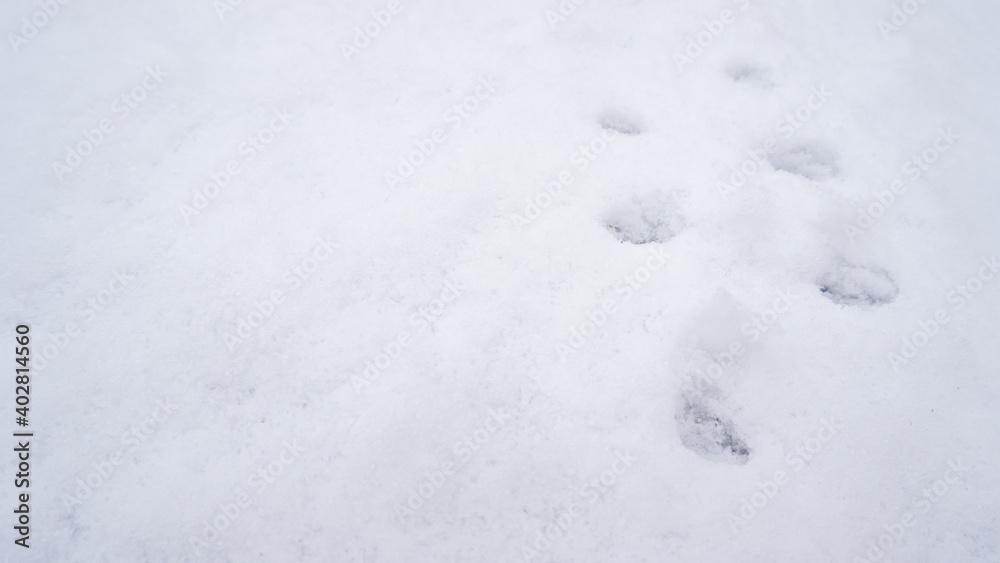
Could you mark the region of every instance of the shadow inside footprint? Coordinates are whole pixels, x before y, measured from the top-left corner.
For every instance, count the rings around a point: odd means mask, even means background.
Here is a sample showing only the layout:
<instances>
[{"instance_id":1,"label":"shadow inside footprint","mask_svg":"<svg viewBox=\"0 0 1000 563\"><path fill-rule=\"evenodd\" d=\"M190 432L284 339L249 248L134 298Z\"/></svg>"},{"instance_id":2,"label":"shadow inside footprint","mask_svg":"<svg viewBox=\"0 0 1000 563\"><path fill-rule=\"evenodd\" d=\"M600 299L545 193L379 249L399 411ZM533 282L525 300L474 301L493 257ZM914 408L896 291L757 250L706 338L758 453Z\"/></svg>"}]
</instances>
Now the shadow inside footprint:
<instances>
[{"instance_id":1,"label":"shadow inside footprint","mask_svg":"<svg viewBox=\"0 0 1000 563\"><path fill-rule=\"evenodd\" d=\"M675 415L679 435L684 446L702 457L711 461L735 465L743 465L748 462L751 452L745 441L739 436L731 422L712 412L703 403L688 399Z\"/></svg>"},{"instance_id":2,"label":"shadow inside footprint","mask_svg":"<svg viewBox=\"0 0 1000 563\"><path fill-rule=\"evenodd\" d=\"M838 163L838 157L835 152L820 145L803 143L795 146L779 150L774 154L768 157L769 162L777 170L784 171L804 177L811 180L823 180L835 177L839 172Z\"/></svg>"},{"instance_id":3,"label":"shadow inside footprint","mask_svg":"<svg viewBox=\"0 0 1000 563\"><path fill-rule=\"evenodd\" d=\"M844 265L832 272L825 274L818 280L819 290L835 303L843 305L860 306L880 306L893 302L897 296L900 290L886 270L853 265Z\"/></svg>"},{"instance_id":4,"label":"shadow inside footprint","mask_svg":"<svg viewBox=\"0 0 1000 563\"><path fill-rule=\"evenodd\" d=\"M604 110L598 117L598 123L604 129L628 136L633 136L641 134L645 130L640 119L636 118L618 110Z\"/></svg>"},{"instance_id":5,"label":"shadow inside footprint","mask_svg":"<svg viewBox=\"0 0 1000 563\"><path fill-rule=\"evenodd\" d=\"M619 241L638 245L652 243L665 243L681 231L685 223L677 208L676 202L657 192L644 197L634 196L628 201L620 203L605 215L605 226Z\"/></svg>"},{"instance_id":6,"label":"shadow inside footprint","mask_svg":"<svg viewBox=\"0 0 1000 563\"><path fill-rule=\"evenodd\" d=\"M767 70L748 63L739 62L735 62L728 65L725 70L727 76L735 82L753 82L763 84L769 84Z\"/></svg>"}]
</instances>

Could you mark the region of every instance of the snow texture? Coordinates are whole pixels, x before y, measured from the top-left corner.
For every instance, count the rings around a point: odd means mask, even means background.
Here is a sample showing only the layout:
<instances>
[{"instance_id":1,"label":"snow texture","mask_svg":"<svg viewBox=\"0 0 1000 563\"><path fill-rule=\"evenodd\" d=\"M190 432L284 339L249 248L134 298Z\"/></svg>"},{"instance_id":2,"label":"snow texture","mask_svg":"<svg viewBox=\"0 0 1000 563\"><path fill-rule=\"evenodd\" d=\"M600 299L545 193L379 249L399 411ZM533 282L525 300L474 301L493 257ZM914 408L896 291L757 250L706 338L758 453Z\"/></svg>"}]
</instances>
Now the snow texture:
<instances>
[{"instance_id":1,"label":"snow texture","mask_svg":"<svg viewBox=\"0 0 1000 563\"><path fill-rule=\"evenodd\" d=\"M778 0L473 2L216 0L168 2L10 0L1 12L0 91L5 132L0 149L0 339L4 340L0 461L0 561L571 562L1000 561L1000 362L1000 200L995 171L1000 138L1000 3L983 0L791 2ZM21 323L32 329L30 549L14 545L14 330Z\"/></svg>"}]
</instances>

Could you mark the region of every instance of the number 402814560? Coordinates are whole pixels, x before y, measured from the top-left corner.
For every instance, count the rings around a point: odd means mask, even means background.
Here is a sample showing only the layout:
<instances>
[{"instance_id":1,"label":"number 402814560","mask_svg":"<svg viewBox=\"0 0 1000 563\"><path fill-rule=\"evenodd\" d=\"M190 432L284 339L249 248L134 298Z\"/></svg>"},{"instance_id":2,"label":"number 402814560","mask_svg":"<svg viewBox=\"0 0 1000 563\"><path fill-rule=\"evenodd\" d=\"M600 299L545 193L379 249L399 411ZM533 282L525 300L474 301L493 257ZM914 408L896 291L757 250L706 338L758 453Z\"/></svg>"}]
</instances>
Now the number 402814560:
<instances>
[{"instance_id":1,"label":"number 402814560","mask_svg":"<svg viewBox=\"0 0 1000 563\"><path fill-rule=\"evenodd\" d=\"M15 339L16 344L15 351L16 356L15 361L20 367L16 367L16 412L24 421L19 420L18 423L23 426L27 424L27 419L30 399L29 397L30 385L29 368L28 366L30 351L28 346L30 342L29 332L30 328L25 325L18 325L16 328L17 335Z\"/></svg>"}]
</instances>

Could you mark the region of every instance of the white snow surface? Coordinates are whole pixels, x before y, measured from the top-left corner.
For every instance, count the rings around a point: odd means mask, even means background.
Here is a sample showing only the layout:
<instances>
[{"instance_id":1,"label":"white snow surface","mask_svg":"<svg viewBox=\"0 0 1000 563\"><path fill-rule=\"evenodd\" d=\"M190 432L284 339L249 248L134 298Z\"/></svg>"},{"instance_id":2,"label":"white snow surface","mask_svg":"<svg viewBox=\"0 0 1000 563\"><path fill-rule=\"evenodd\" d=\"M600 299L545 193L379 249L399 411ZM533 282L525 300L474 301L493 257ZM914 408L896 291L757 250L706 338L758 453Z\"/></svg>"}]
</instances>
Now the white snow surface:
<instances>
[{"instance_id":1,"label":"white snow surface","mask_svg":"<svg viewBox=\"0 0 1000 563\"><path fill-rule=\"evenodd\" d=\"M9 561L607 562L1000 561L1000 408L997 352L1000 280L989 266L1000 253L997 184L1000 3L785 0L409 2L313 1L68 2L46 19L36 1L15 0L2 9L0 197L0 317L4 341L1 554ZM14 326L31 326L31 548L14 545ZM744 164L750 178L732 190L719 188ZM349 47L366 26L378 33L354 53ZM16 41L30 18L45 22L30 39ZM240 173L206 188L233 161ZM74 147L88 153L61 171Z\"/></svg>"}]
</instances>

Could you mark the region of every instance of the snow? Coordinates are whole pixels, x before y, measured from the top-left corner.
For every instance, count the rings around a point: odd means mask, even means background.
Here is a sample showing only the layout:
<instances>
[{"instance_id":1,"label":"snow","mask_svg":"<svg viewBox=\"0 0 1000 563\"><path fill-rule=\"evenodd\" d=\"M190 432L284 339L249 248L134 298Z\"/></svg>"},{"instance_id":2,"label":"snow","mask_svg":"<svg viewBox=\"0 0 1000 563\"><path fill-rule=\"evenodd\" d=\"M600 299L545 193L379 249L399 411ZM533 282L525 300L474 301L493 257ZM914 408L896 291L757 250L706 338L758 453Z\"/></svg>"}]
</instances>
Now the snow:
<instances>
[{"instance_id":1,"label":"snow","mask_svg":"<svg viewBox=\"0 0 1000 563\"><path fill-rule=\"evenodd\" d=\"M844 0L825 4L762 0L659 2L282 2L267 0L161 3L15 1L0 16L8 46L0 56L3 115L0 316L11 341L18 323L32 326L31 549L14 545L12 478L0 490L6 531L0 553L11 561L747 561L997 561L1000 557L1000 449L997 442L998 226L993 164L1000 133L996 103L999 4ZM13 378L0 391L4 409L13 409ZM10 437L0 465L15 468Z\"/></svg>"}]
</instances>

